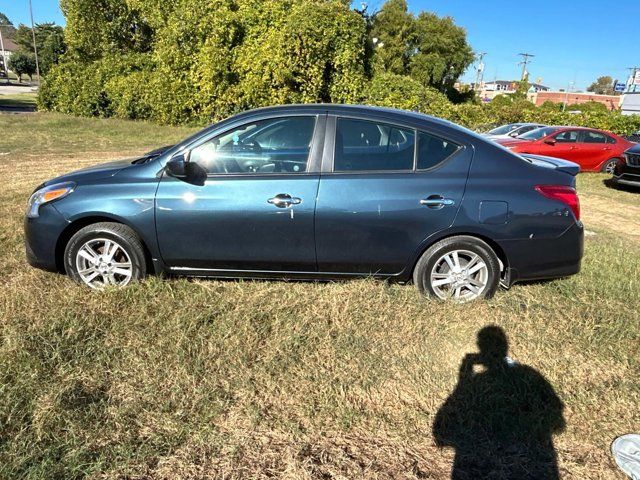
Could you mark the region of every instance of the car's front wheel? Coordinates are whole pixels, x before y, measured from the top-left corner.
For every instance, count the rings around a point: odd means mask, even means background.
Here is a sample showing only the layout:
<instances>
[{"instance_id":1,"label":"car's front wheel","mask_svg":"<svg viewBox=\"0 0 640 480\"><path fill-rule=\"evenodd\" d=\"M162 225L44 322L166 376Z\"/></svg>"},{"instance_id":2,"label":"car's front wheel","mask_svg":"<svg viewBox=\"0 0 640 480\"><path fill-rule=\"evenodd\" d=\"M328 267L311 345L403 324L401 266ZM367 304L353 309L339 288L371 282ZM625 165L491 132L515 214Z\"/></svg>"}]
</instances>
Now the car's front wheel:
<instances>
[{"instance_id":1,"label":"car's front wheel","mask_svg":"<svg viewBox=\"0 0 640 480\"><path fill-rule=\"evenodd\" d=\"M500 275L500 266L498 258L490 246L485 242L477 238L469 236L457 236L444 239L431 246L422 256L416 264L413 277L414 283L420 291L436 298L462 303L482 298L491 298L495 293L499 285Z\"/></svg>"},{"instance_id":2,"label":"car's front wheel","mask_svg":"<svg viewBox=\"0 0 640 480\"><path fill-rule=\"evenodd\" d=\"M146 275L146 267L144 249L138 236L132 229L122 224L107 222L101 222L84 227L71 237L66 247L64 255L64 263L67 274L76 281L95 289L101 289L107 286L117 286L122 287L142 278Z\"/></svg>"}]
</instances>

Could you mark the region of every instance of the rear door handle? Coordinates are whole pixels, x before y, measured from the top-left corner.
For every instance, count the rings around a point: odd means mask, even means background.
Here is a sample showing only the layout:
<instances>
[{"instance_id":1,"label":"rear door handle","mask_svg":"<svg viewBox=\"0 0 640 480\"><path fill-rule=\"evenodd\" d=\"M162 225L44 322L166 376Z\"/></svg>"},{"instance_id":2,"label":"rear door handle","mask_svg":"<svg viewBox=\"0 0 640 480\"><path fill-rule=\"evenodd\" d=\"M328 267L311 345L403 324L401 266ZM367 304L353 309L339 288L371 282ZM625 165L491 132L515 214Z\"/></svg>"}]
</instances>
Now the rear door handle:
<instances>
[{"instance_id":1,"label":"rear door handle","mask_svg":"<svg viewBox=\"0 0 640 480\"><path fill-rule=\"evenodd\" d=\"M297 205L302 203L302 199L297 197L293 197L288 194L280 194L268 199L267 202L279 208L286 208L293 205Z\"/></svg>"},{"instance_id":2,"label":"rear door handle","mask_svg":"<svg viewBox=\"0 0 640 480\"><path fill-rule=\"evenodd\" d=\"M437 209L442 208L445 206L451 206L455 204L454 200L449 198L445 198L439 195L432 195L427 198L420 200L420 204L428 207Z\"/></svg>"}]
</instances>

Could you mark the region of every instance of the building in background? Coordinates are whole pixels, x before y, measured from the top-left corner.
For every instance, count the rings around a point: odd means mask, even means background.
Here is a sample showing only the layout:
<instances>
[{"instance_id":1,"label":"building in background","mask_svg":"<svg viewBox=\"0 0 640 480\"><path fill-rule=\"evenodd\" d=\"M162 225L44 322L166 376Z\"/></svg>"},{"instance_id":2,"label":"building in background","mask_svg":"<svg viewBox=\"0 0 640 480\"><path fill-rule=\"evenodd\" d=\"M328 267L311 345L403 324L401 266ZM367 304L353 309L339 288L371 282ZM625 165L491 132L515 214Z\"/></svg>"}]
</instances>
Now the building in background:
<instances>
[{"instance_id":1,"label":"building in background","mask_svg":"<svg viewBox=\"0 0 640 480\"><path fill-rule=\"evenodd\" d=\"M484 101L489 101L499 95L507 94L512 94L516 92L520 82L513 80L509 81L505 80L494 80L496 81L485 82L480 85L479 98ZM539 92L550 91L549 87L536 83L530 83L529 92ZM475 89L475 85L473 83L471 88Z\"/></svg>"},{"instance_id":2,"label":"building in background","mask_svg":"<svg viewBox=\"0 0 640 480\"><path fill-rule=\"evenodd\" d=\"M14 52L19 48L11 39L7 38L3 38L3 51L0 51L0 77L4 76L4 71L11 71L8 67L5 69L4 62L5 58L8 64L9 60L13 52ZM4 52L4 58L2 57Z\"/></svg>"},{"instance_id":3,"label":"building in background","mask_svg":"<svg viewBox=\"0 0 640 480\"><path fill-rule=\"evenodd\" d=\"M620 108L620 104L621 96L617 95L601 95L593 93L584 93L560 91L547 91L528 92L527 99L537 106L539 106L548 101L554 103L565 103L569 106L590 102L595 102L603 104L610 110L616 110Z\"/></svg>"},{"instance_id":4,"label":"building in background","mask_svg":"<svg viewBox=\"0 0 640 480\"><path fill-rule=\"evenodd\" d=\"M640 89L639 91L627 93L622 96L620 105L622 114L625 115L640 115Z\"/></svg>"}]
</instances>

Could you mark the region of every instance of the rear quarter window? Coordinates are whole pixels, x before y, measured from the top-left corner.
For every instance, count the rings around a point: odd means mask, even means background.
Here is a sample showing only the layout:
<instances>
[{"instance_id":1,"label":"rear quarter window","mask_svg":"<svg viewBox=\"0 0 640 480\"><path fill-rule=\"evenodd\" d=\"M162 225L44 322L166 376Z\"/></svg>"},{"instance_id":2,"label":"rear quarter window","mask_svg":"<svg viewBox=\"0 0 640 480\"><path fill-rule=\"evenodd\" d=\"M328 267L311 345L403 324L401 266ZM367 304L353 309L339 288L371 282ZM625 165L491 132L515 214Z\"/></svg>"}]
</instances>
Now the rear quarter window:
<instances>
[{"instance_id":1,"label":"rear quarter window","mask_svg":"<svg viewBox=\"0 0 640 480\"><path fill-rule=\"evenodd\" d=\"M436 167L457 152L462 147L454 142L423 132L418 132L417 164L417 170L427 170Z\"/></svg>"}]
</instances>

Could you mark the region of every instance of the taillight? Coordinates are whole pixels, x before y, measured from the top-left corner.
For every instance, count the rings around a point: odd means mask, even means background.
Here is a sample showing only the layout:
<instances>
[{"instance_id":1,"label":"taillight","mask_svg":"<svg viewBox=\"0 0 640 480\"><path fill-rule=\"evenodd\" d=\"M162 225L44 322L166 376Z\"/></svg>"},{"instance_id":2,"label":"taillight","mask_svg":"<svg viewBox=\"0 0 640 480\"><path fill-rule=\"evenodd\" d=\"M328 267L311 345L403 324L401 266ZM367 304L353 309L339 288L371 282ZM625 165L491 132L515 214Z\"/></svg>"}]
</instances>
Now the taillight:
<instances>
[{"instance_id":1,"label":"taillight","mask_svg":"<svg viewBox=\"0 0 640 480\"><path fill-rule=\"evenodd\" d=\"M534 188L544 196L551 199L560 201L567 205L572 211L577 221L580 220L580 205L578 196L576 191L573 187L558 185L538 185Z\"/></svg>"}]
</instances>

